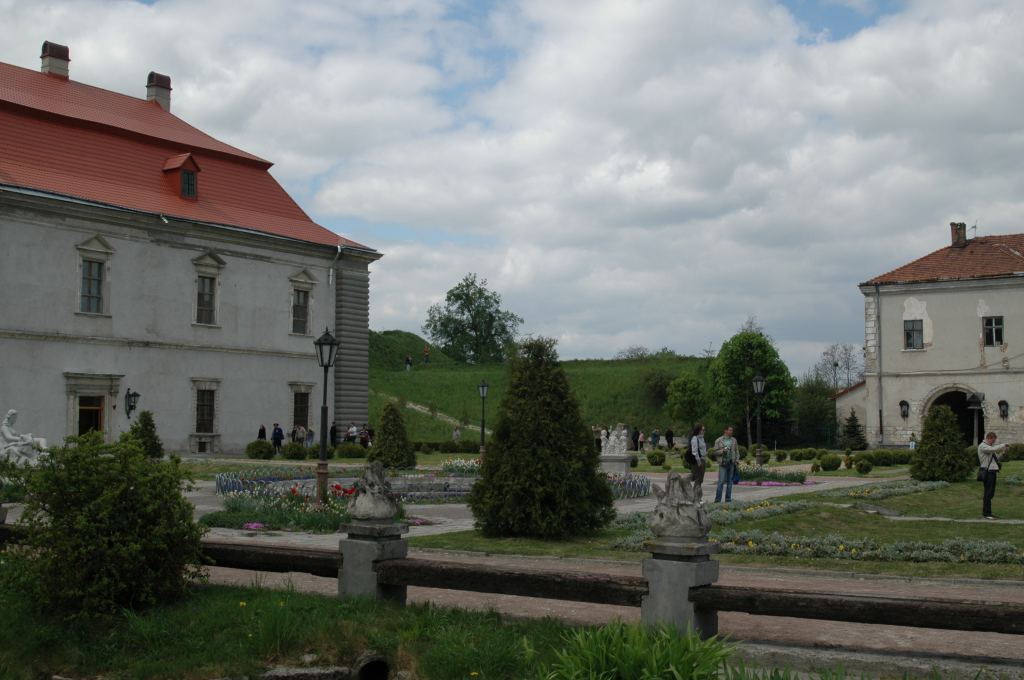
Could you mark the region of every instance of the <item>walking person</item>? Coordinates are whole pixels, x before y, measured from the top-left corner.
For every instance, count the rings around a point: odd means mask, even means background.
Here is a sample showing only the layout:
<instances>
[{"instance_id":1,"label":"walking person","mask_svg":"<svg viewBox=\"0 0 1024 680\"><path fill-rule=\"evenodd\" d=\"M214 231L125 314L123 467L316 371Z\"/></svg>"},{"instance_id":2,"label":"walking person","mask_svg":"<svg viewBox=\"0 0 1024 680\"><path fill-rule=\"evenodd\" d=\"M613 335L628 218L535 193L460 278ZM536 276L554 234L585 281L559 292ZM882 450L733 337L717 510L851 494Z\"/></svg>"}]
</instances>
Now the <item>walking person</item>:
<instances>
[{"instance_id":1,"label":"walking person","mask_svg":"<svg viewBox=\"0 0 1024 680\"><path fill-rule=\"evenodd\" d=\"M645 435L643 431L640 431L638 439L638 451L643 451L645 443Z\"/></svg>"},{"instance_id":2,"label":"walking person","mask_svg":"<svg viewBox=\"0 0 1024 680\"><path fill-rule=\"evenodd\" d=\"M719 464L718 477L714 502L718 503L722 501L723 485L725 488L725 502L731 502L731 498L734 472L738 461L738 445L736 440L733 436L733 426L728 426L720 437L714 442L714 449L718 456Z\"/></svg>"},{"instance_id":3,"label":"walking person","mask_svg":"<svg viewBox=\"0 0 1024 680\"><path fill-rule=\"evenodd\" d=\"M306 433L305 444L308 448L309 447L313 446L315 438L315 427L312 423Z\"/></svg>"},{"instance_id":4,"label":"walking person","mask_svg":"<svg viewBox=\"0 0 1024 680\"><path fill-rule=\"evenodd\" d=\"M294 441L295 441L301 444L305 444L306 438L306 428L302 425L296 425L295 430Z\"/></svg>"},{"instance_id":5,"label":"walking person","mask_svg":"<svg viewBox=\"0 0 1024 680\"><path fill-rule=\"evenodd\" d=\"M329 431L329 435L330 443L332 449L337 446L338 441L337 437L338 433L337 425L335 421L332 421Z\"/></svg>"},{"instance_id":6,"label":"walking person","mask_svg":"<svg viewBox=\"0 0 1024 680\"><path fill-rule=\"evenodd\" d=\"M995 492L998 471L1001 469L999 455L1007 448L1006 444L995 445L997 435L993 432L988 432L983 442L979 444L978 449L979 466L984 472L983 482L984 486L982 515L986 519L996 519L992 512L991 502Z\"/></svg>"},{"instance_id":7,"label":"walking person","mask_svg":"<svg viewBox=\"0 0 1024 680\"><path fill-rule=\"evenodd\" d=\"M639 451L639 443L640 433L637 427L634 425L630 438L632 445L632 451Z\"/></svg>"},{"instance_id":8,"label":"walking person","mask_svg":"<svg viewBox=\"0 0 1024 680\"><path fill-rule=\"evenodd\" d=\"M266 440L266 430L265 425L261 424L258 431L257 440Z\"/></svg>"},{"instance_id":9,"label":"walking person","mask_svg":"<svg viewBox=\"0 0 1024 680\"><path fill-rule=\"evenodd\" d=\"M412 366L412 362L411 355L407 354L405 358L405 370L407 371L411 371Z\"/></svg>"},{"instance_id":10,"label":"walking person","mask_svg":"<svg viewBox=\"0 0 1024 680\"><path fill-rule=\"evenodd\" d=\"M690 452L688 455L688 462L690 462L692 476L694 484L698 487L703 484L706 466L707 452L706 443L704 438L705 428L701 423L695 423L690 439Z\"/></svg>"},{"instance_id":11,"label":"walking person","mask_svg":"<svg viewBox=\"0 0 1024 680\"><path fill-rule=\"evenodd\" d=\"M650 436L651 445L654 450L657 450L660 442L661 434L658 428L656 426L651 433Z\"/></svg>"},{"instance_id":12,"label":"walking person","mask_svg":"<svg viewBox=\"0 0 1024 680\"><path fill-rule=\"evenodd\" d=\"M284 438L284 432L278 423L274 423L271 438L271 439L275 456L281 453L282 445Z\"/></svg>"},{"instance_id":13,"label":"walking person","mask_svg":"<svg viewBox=\"0 0 1024 680\"><path fill-rule=\"evenodd\" d=\"M670 450L674 449L674 433L670 426L664 433L667 448Z\"/></svg>"}]
</instances>

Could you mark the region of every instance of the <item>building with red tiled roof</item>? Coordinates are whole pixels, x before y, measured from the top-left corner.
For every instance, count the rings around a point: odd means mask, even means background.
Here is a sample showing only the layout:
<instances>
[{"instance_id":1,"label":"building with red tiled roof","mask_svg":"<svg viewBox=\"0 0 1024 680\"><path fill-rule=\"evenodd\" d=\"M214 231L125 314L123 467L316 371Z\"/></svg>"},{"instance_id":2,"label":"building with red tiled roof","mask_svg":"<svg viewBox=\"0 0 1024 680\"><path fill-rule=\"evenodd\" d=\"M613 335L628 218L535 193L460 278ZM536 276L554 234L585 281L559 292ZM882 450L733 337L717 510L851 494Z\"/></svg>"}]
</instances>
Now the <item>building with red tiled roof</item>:
<instances>
[{"instance_id":1,"label":"building with red tiled roof","mask_svg":"<svg viewBox=\"0 0 1024 680\"><path fill-rule=\"evenodd\" d=\"M40 72L0 63L0 237L5 245L0 258L0 280L8 300L0 326L0 405L21 410L21 426L54 441L95 427L111 439L131 424L122 399L129 389L142 394L138 407L152 411L170 449L198 451L236 450L255 437L259 424L313 425L313 407L324 387L311 342L323 327L332 327L342 340L334 383L328 390L338 421L367 421L368 265L381 256L376 250L340 236L314 222L270 174L271 162L215 139L171 114L171 78L150 72L142 99L77 82L70 77L70 49L48 42L43 45Z\"/></svg>"},{"instance_id":2,"label":"building with red tiled roof","mask_svg":"<svg viewBox=\"0 0 1024 680\"><path fill-rule=\"evenodd\" d=\"M864 424L868 439L874 446L905 446L913 434L920 439L926 414L934 405L945 404L957 415L965 445L978 441L988 429L996 431L1004 440L1024 437L1024 273L1024 234L997 235L968 238L966 223L951 223L949 245L863 283L858 286L865 298L865 382L836 399L837 417L844 419L852 408Z\"/></svg>"}]
</instances>

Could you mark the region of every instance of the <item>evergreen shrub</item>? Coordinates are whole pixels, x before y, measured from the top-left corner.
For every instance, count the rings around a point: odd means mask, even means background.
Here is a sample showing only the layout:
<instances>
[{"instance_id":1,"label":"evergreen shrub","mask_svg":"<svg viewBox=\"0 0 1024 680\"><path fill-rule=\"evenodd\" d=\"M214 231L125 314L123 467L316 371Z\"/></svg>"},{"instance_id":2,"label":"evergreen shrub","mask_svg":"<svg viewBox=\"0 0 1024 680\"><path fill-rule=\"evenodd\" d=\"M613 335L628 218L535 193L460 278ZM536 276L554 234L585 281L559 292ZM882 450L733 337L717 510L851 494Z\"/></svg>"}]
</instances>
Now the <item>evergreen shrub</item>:
<instances>
[{"instance_id":1,"label":"evergreen shrub","mask_svg":"<svg viewBox=\"0 0 1024 680\"><path fill-rule=\"evenodd\" d=\"M65 446L52 449L28 478L29 491L21 521L26 531L22 544L5 552L11 568L6 570L38 610L65 619L109 615L172 601L183 595L190 581L201 578L201 528L193 521L193 507L181 494L191 480L176 456L167 461L149 459L134 437L124 435L118 443L106 444L98 432L68 439Z\"/></svg>"},{"instance_id":2,"label":"evergreen shrub","mask_svg":"<svg viewBox=\"0 0 1024 680\"><path fill-rule=\"evenodd\" d=\"M247 458L254 459L272 459L274 456L274 450L271 442L264 440L255 440L246 445L245 451Z\"/></svg>"},{"instance_id":3,"label":"evergreen shrub","mask_svg":"<svg viewBox=\"0 0 1024 680\"><path fill-rule=\"evenodd\" d=\"M469 496L469 505L479 528L486 536L524 536L552 538L589 534L606 525L615 515L611 490L601 469L591 430L584 423L564 370L559 363L553 339L538 338L527 340L510 352L508 364L508 388L502 400L491 441L481 466L481 473Z\"/></svg>"},{"instance_id":4,"label":"evergreen shrub","mask_svg":"<svg viewBox=\"0 0 1024 680\"><path fill-rule=\"evenodd\" d=\"M1002 459L1007 461L1018 460L1024 460L1024 443L1011 443Z\"/></svg>"},{"instance_id":5,"label":"evergreen shrub","mask_svg":"<svg viewBox=\"0 0 1024 680\"><path fill-rule=\"evenodd\" d=\"M646 453L646 459L649 464L653 466L660 466L664 464L665 460L665 455L662 451L654 450Z\"/></svg>"},{"instance_id":6,"label":"evergreen shrub","mask_svg":"<svg viewBox=\"0 0 1024 680\"><path fill-rule=\"evenodd\" d=\"M788 452L785 450L778 450L775 454L776 462L784 462L788 456Z\"/></svg>"},{"instance_id":7,"label":"evergreen shrub","mask_svg":"<svg viewBox=\"0 0 1024 680\"><path fill-rule=\"evenodd\" d=\"M819 459L820 468L825 471L833 471L838 470L842 462L840 457L838 454L830 453L823 456Z\"/></svg>"},{"instance_id":8,"label":"evergreen shrub","mask_svg":"<svg viewBox=\"0 0 1024 680\"><path fill-rule=\"evenodd\" d=\"M342 458L364 458L367 454L367 450L359 444L350 442L342 442L335 447L335 457Z\"/></svg>"},{"instance_id":9,"label":"evergreen shrub","mask_svg":"<svg viewBox=\"0 0 1024 680\"><path fill-rule=\"evenodd\" d=\"M964 448L964 444L955 415L949 407L944 405L932 406L927 415L919 446L915 449L910 471L912 477L916 480L957 482L966 479L978 465L976 456L972 458Z\"/></svg>"},{"instance_id":10,"label":"evergreen shrub","mask_svg":"<svg viewBox=\"0 0 1024 680\"><path fill-rule=\"evenodd\" d=\"M851 455L847 454L843 459L843 466L845 469L850 470L854 468L856 461Z\"/></svg>"},{"instance_id":11,"label":"evergreen shrub","mask_svg":"<svg viewBox=\"0 0 1024 680\"><path fill-rule=\"evenodd\" d=\"M639 462L638 456L635 453L630 456L630 468L634 468L638 466Z\"/></svg>"},{"instance_id":12,"label":"evergreen shrub","mask_svg":"<svg viewBox=\"0 0 1024 680\"><path fill-rule=\"evenodd\" d=\"M810 471L812 472L812 473L821 471L821 467L818 461L814 461L811 465Z\"/></svg>"},{"instance_id":13,"label":"evergreen shrub","mask_svg":"<svg viewBox=\"0 0 1024 680\"><path fill-rule=\"evenodd\" d=\"M289 441L284 444L282 448L282 454L284 458L291 460L305 460L307 453L307 447L302 443Z\"/></svg>"},{"instance_id":14,"label":"evergreen shrub","mask_svg":"<svg viewBox=\"0 0 1024 680\"><path fill-rule=\"evenodd\" d=\"M843 447L861 452L869 447L862 427L856 415L855 411L851 408L850 414L845 420L841 439Z\"/></svg>"},{"instance_id":15,"label":"evergreen shrub","mask_svg":"<svg viewBox=\"0 0 1024 680\"><path fill-rule=\"evenodd\" d=\"M163 457L164 449L161 441L157 433L155 422L152 412L145 410L138 413L136 420L129 429L129 435L135 438L139 443L147 457L157 459Z\"/></svg>"},{"instance_id":16,"label":"evergreen shrub","mask_svg":"<svg viewBox=\"0 0 1024 680\"><path fill-rule=\"evenodd\" d=\"M872 463L867 459L862 459L856 462L856 470L859 474L864 475L870 473L873 468Z\"/></svg>"},{"instance_id":17,"label":"evergreen shrub","mask_svg":"<svg viewBox=\"0 0 1024 680\"><path fill-rule=\"evenodd\" d=\"M400 410L392 403L388 402L384 407L381 418L381 426L376 440L367 453L367 458L370 462L379 460L386 468L414 468L416 464L416 456L408 439L403 417Z\"/></svg>"}]
</instances>

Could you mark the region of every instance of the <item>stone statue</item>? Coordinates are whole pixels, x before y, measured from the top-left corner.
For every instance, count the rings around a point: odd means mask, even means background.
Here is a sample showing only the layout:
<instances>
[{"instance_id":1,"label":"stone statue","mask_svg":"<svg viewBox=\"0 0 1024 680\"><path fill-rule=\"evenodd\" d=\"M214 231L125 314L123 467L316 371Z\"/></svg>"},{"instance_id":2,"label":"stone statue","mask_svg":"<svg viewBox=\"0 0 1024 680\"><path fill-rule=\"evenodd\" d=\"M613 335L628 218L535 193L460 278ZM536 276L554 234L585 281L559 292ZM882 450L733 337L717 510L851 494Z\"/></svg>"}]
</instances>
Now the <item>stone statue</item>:
<instances>
[{"instance_id":1,"label":"stone statue","mask_svg":"<svg viewBox=\"0 0 1024 680\"><path fill-rule=\"evenodd\" d=\"M693 483L692 476L688 474L682 475L677 472L669 472L664 492L657 484L652 486L657 499L657 505L648 519L648 524L657 537L704 539L710 531L711 523L704 506L700 486Z\"/></svg>"},{"instance_id":2,"label":"stone statue","mask_svg":"<svg viewBox=\"0 0 1024 680\"><path fill-rule=\"evenodd\" d=\"M11 409L7 413L0 428L0 460L8 460L17 465L25 465L32 466L37 465L40 453L44 452L46 447L45 439L35 437L31 434L19 434L12 428L17 418L17 410Z\"/></svg>"},{"instance_id":3,"label":"stone statue","mask_svg":"<svg viewBox=\"0 0 1024 680\"><path fill-rule=\"evenodd\" d=\"M355 482L355 495L349 506L349 515L356 520L392 520L397 516L399 507L391 491L391 487L385 476L383 465L380 461L374 461L365 468L363 477Z\"/></svg>"},{"instance_id":4,"label":"stone statue","mask_svg":"<svg viewBox=\"0 0 1024 680\"><path fill-rule=\"evenodd\" d=\"M607 438L602 439L602 455L626 455L627 451L627 447L628 435L624 425L620 422L613 431L608 434Z\"/></svg>"}]
</instances>

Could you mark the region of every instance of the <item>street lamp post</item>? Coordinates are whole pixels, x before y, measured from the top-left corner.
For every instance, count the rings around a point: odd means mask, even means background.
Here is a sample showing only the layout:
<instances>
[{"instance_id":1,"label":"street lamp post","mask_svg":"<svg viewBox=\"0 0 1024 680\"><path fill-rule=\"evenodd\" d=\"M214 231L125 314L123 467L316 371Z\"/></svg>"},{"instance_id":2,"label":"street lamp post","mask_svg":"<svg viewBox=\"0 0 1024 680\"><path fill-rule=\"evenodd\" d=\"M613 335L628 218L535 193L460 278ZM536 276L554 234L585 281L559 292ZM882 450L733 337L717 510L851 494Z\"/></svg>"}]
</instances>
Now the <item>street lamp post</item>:
<instances>
[{"instance_id":1,"label":"street lamp post","mask_svg":"<svg viewBox=\"0 0 1024 680\"><path fill-rule=\"evenodd\" d=\"M481 380L478 386L478 389L481 400L481 419L480 452L481 456L485 451L485 402L487 395L489 386L486 380Z\"/></svg>"},{"instance_id":2,"label":"street lamp post","mask_svg":"<svg viewBox=\"0 0 1024 680\"><path fill-rule=\"evenodd\" d=\"M324 374L323 397L320 419L320 442L319 457L317 467L317 497L321 503L325 503L327 498L328 470L326 453L327 449L327 429L328 409L327 405L328 379L328 371L333 366L340 343L330 334L329 329L325 328L325 332L314 343L316 348L318 364L323 368Z\"/></svg>"},{"instance_id":3,"label":"street lamp post","mask_svg":"<svg viewBox=\"0 0 1024 680\"><path fill-rule=\"evenodd\" d=\"M757 428L756 461L758 465L764 465L764 456L762 451L761 438L761 411L764 388L765 388L765 379L761 374L757 374L753 379L753 386L754 392L757 398L757 409L756 413L757 421Z\"/></svg>"}]
</instances>

